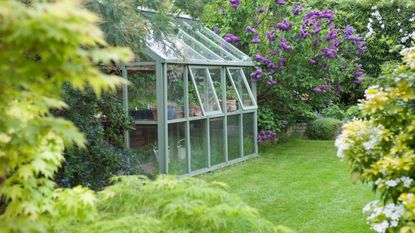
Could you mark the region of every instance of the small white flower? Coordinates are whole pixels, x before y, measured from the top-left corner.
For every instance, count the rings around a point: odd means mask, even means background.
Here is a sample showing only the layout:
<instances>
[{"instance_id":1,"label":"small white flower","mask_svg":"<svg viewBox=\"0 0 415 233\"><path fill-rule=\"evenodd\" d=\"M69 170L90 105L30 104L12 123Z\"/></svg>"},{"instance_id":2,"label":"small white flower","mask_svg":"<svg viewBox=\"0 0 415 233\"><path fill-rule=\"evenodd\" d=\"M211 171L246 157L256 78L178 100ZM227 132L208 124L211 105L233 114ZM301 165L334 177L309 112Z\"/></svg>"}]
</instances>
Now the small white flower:
<instances>
[{"instance_id":1,"label":"small white flower","mask_svg":"<svg viewBox=\"0 0 415 233\"><path fill-rule=\"evenodd\" d=\"M397 8L397 12L401 12L401 9L399 8Z\"/></svg>"},{"instance_id":2,"label":"small white flower","mask_svg":"<svg viewBox=\"0 0 415 233\"><path fill-rule=\"evenodd\" d=\"M400 179L403 183L404 187L409 188L411 185L413 181L414 180L409 177L401 177Z\"/></svg>"},{"instance_id":3,"label":"small white flower","mask_svg":"<svg viewBox=\"0 0 415 233\"><path fill-rule=\"evenodd\" d=\"M372 229L379 233L385 233L387 229L389 226L388 222L386 221L384 221L378 224L374 224L372 227Z\"/></svg>"},{"instance_id":4,"label":"small white flower","mask_svg":"<svg viewBox=\"0 0 415 233\"><path fill-rule=\"evenodd\" d=\"M390 187L394 187L397 186L398 183L394 180L389 180L385 182L386 185Z\"/></svg>"}]
</instances>

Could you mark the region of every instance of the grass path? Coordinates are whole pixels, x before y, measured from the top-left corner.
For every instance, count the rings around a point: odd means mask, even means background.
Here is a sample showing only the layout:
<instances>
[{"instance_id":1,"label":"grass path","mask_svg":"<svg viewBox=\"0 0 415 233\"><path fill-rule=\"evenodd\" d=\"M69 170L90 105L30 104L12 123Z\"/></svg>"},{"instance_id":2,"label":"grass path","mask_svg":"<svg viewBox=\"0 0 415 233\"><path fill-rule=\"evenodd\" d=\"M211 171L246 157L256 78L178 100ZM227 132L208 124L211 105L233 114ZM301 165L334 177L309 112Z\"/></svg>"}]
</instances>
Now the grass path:
<instances>
[{"instance_id":1,"label":"grass path","mask_svg":"<svg viewBox=\"0 0 415 233\"><path fill-rule=\"evenodd\" d=\"M368 233L372 232L366 224L361 210L364 205L375 198L369 186L358 183L353 185L345 162L340 161L335 155L335 149L332 141L315 141L295 139L282 144L265 146L261 148L261 157L202 176L204 180L225 182L231 187L230 191L236 193L249 204L259 210L264 217L278 225L288 226L298 232L311 233Z\"/></svg>"}]
</instances>

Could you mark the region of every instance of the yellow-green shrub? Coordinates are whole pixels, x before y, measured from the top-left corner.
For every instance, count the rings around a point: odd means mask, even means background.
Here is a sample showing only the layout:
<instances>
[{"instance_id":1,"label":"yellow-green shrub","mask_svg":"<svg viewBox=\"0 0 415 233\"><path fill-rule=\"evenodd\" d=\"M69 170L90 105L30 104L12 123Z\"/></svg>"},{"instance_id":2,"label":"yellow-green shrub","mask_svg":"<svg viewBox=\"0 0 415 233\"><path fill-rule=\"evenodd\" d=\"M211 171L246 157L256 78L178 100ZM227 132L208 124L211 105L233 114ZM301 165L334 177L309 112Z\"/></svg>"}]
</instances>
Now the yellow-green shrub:
<instances>
[{"instance_id":1,"label":"yellow-green shrub","mask_svg":"<svg viewBox=\"0 0 415 233\"><path fill-rule=\"evenodd\" d=\"M415 48L402 51L404 57L403 64L395 69L389 74L383 77L385 85L371 87L366 90L366 99L361 103L360 108L364 117L363 120L355 120L344 125L342 134L337 138L338 156L347 160L354 178L373 184L374 190L380 193L381 201L370 203L363 209L370 214L367 220L376 232L415 232L415 208L413 194L415 190L415 149Z\"/></svg>"}]
</instances>

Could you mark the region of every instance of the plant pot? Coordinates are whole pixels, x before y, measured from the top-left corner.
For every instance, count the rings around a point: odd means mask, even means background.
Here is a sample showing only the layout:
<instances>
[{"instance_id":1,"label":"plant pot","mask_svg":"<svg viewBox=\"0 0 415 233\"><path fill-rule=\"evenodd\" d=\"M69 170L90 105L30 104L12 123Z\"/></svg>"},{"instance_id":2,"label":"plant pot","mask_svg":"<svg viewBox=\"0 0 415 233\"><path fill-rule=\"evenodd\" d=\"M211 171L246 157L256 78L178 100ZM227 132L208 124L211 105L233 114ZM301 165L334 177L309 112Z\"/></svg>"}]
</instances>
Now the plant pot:
<instances>
[{"instance_id":1,"label":"plant pot","mask_svg":"<svg viewBox=\"0 0 415 233\"><path fill-rule=\"evenodd\" d=\"M246 106L252 106L252 100L248 99L250 100L243 100L243 105Z\"/></svg>"},{"instance_id":2,"label":"plant pot","mask_svg":"<svg viewBox=\"0 0 415 233\"><path fill-rule=\"evenodd\" d=\"M153 120L157 120L157 107L151 107L151 109Z\"/></svg>"},{"instance_id":3,"label":"plant pot","mask_svg":"<svg viewBox=\"0 0 415 233\"><path fill-rule=\"evenodd\" d=\"M174 118L176 114L176 106L174 105L169 105L168 108L168 120L174 119Z\"/></svg>"},{"instance_id":4,"label":"plant pot","mask_svg":"<svg viewBox=\"0 0 415 233\"><path fill-rule=\"evenodd\" d=\"M235 100L227 100L226 102L227 108L227 112L232 112L237 111L237 101Z\"/></svg>"},{"instance_id":5,"label":"plant pot","mask_svg":"<svg viewBox=\"0 0 415 233\"><path fill-rule=\"evenodd\" d=\"M182 118L184 117L184 113L183 106L178 106L176 109L176 118Z\"/></svg>"},{"instance_id":6,"label":"plant pot","mask_svg":"<svg viewBox=\"0 0 415 233\"><path fill-rule=\"evenodd\" d=\"M195 109L194 106L189 106L189 117L193 117L195 113Z\"/></svg>"},{"instance_id":7,"label":"plant pot","mask_svg":"<svg viewBox=\"0 0 415 233\"><path fill-rule=\"evenodd\" d=\"M194 116L202 116L202 114L201 107L197 105L194 106L195 111L194 112Z\"/></svg>"}]
</instances>

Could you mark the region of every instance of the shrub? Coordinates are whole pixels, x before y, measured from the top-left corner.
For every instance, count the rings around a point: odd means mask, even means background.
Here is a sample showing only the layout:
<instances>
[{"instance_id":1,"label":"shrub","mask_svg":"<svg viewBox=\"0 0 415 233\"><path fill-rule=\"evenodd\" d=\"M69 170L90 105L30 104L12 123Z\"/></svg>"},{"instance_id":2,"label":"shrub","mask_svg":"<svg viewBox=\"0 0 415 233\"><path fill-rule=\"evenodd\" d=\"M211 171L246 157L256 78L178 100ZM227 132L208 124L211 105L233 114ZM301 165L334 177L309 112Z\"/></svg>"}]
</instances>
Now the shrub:
<instances>
[{"instance_id":1,"label":"shrub","mask_svg":"<svg viewBox=\"0 0 415 233\"><path fill-rule=\"evenodd\" d=\"M172 232L238 232L242 233L261 232L289 232L285 228L275 226L267 220L261 218L257 210L248 206L238 197L226 191L227 187L225 184L216 182L210 183L194 178L179 179L169 176L159 176L155 181L151 181L144 177L129 176L115 178L116 183L98 194L98 210L94 219L87 221L73 222L63 226L67 232L97 232L101 233L120 232L139 232L143 233Z\"/></svg>"},{"instance_id":2,"label":"shrub","mask_svg":"<svg viewBox=\"0 0 415 233\"><path fill-rule=\"evenodd\" d=\"M336 143L338 149L337 156L348 160L354 180L359 179L364 182L371 183L375 191L380 193L380 200L368 204L363 210L369 214L367 221L375 231L380 233L391 232L415 232L415 181L415 61L415 48L403 50L404 60L403 65L393 68L391 73L382 77L384 85L371 87L366 90L366 98L360 106L364 119L353 121L344 125L342 134L337 138Z\"/></svg>"},{"instance_id":3,"label":"shrub","mask_svg":"<svg viewBox=\"0 0 415 233\"><path fill-rule=\"evenodd\" d=\"M398 62L401 60L400 49L403 46L409 47L411 44L411 35L414 36L415 26L415 5L413 1L403 0L380 0L376 1L372 0L304 0L314 7L320 9L325 9L328 7L336 12L340 17L336 18L336 24L343 26L350 24L354 26L359 33L364 33L366 44L368 48L367 52L363 55L361 61L370 77L378 77L381 73L381 66L386 62Z\"/></svg>"},{"instance_id":4,"label":"shrub","mask_svg":"<svg viewBox=\"0 0 415 233\"><path fill-rule=\"evenodd\" d=\"M338 105L334 104L333 104L322 110L322 115L327 118L333 118L341 120L343 120L345 116L345 111L341 109Z\"/></svg>"},{"instance_id":5,"label":"shrub","mask_svg":"<svg viewBox=\"0 0 415 233\"><path fill-rule=\"evenodd\" d=\"M345 115L345 119L348 120L352 120L352 119L361 117L361 113L359 107L356 105L352 105L354 106L351 106L346 110Z\"/></svg>"},{"instance_id":6,"label":"shrub","mask_svg":"<svg viewBox=\"0 0 415 233\"><path fill-rule=\"evenodd\" d=\"M332 118L319 118L309 123L306 130L306 136L310 138L310 139L325 140L333 140L339 134L339 130L342 123L340 120Z\"/></svg>"},{"instance_id":7,"label":"shrub","mask_svg":"<svg viewBox=\"0 0 415 233\"><path fill-rule=\"evenodd\" d=\"M139 172L137 164L139 155L132 152L124 147L124 131L133 129L133 120L125 114L122 99L113 93L103 92L101 98L97 98L93 91L88 88L83 93L66 85L64 89L64 101L68 104L69 108L55 113L73 122L85 135L87 140L87 144L86 148L73 147L66 149L64 154L65 160L62 167L57 174L56 180L60 186L69 187L80 185L86 186L95 190L101 189L104 185L108 184L108 179L114 175L129 174L136 174Z\"/></svg>"},{"instance_id":8,"label":"shrub","mask_svg":"<svg viewBox=\"0 0 415 233\"><path fill-rule=\"evenodd\" d=\"M13 0L9 1L0 1L0 49L2 53L0 57L0 93L0 199L5 202L4 212L0 213L0 232L45 232L52 219L89 218L95 198L91 191L81 187L70 189L56 189L52 178L64 159L62 154L65 147L76 144L81 147L85 144L85 138L71 122L54 116L50 110L65 108L67 106L62 100L62 86L64 82L79 89L83 89L89 86L99 95L103 89L108 89L123 83L122 79L101 73L96 64L127 62L131 55L128 49L114 48L107 46L97 25L98 17L81 8L79 1L64 0L60 1L25 1L34 3L27 5Z\"/></svg>"}]
</instances>

